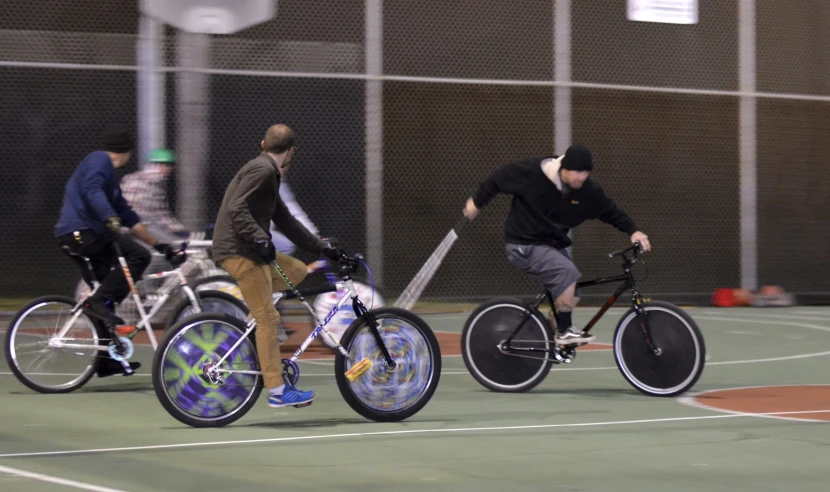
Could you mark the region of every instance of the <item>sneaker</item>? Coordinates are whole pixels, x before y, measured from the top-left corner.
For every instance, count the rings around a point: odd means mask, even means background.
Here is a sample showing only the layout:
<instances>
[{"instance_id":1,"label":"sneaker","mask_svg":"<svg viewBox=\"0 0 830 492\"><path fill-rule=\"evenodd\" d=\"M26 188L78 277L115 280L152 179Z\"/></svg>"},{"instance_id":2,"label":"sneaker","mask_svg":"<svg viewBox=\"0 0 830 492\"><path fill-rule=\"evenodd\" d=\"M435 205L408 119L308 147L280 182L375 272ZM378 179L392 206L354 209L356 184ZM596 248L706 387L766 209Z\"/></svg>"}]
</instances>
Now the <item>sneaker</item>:
<instances>
[{"instance_id":1,"label":"sneaker","mask_svg":"<svg viewBox=\"0 0 830 492\"><path fill-rule=\"evenodd\" d=\"M283 395L273 395L269 394L268 402L270 407L275 408L279 408L288 406L301 407L310 405L316 397L315 391L302 391L286 383Z\"/></svg>"},{"instance_id":2,"label":"sneaker","mask_svg":"<svg viewBox=\"0 0 830 492\"><path fill-rule=\"evenodd\" d=\"M98 377L102 378L114 375L130 376L141 367L141 363L137 362L127 363L127 368L121 363L110 358L102 360L98 363L97 373Z\"/></svg>"},{"instance_id":3,"label":"sneaker","mask_svg":"<svg viewBox=\"0 0 830 492\"><path fill-rule=\"evenodd\" d=\"M595 340L596 337L585 333L576 329L574 326L570 326L566 330L557 332L555 338L555 342L562 345L577 344L585 344Z\"/></svg>"}]
</instances>

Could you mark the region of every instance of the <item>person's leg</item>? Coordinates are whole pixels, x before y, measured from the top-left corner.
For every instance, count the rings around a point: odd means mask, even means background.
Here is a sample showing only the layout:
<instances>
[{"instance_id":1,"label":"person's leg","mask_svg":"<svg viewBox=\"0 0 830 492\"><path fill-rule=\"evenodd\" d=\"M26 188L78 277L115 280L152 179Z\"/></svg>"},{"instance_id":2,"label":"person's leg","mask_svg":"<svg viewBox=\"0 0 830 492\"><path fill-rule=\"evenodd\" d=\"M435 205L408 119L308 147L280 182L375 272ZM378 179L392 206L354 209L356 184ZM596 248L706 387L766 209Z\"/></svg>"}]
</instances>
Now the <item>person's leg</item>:
<instances>
[{"instance_id":1,"label":"person's leg","mask_svg":"<svg viewBox=\"0 0 830 492\"><path fill-rule=\"evenodd\" d=\"M551 326L556 330L556 338L557 342L584 343L593 340L593 337L583 335L572 326L572 313L577 301L575 285L581 274L567 255L553 247L542 245L515 245L507 244L508 259L510 263L533 278L544 286L554 300L558 315L555 321L551 319Z\"/></svg>"},{"instance_id":2,"label":"person's leg","mask_svg":"<svg viewBox=\"0 0 830 492\"><path fill-rule=\"evenodd\" d=\"M277 333L278 329L279 317L272 300L273 286L272 267L268 265L259 265L248 259L240 256L233 256L221 261L220 266L236 279L244 299L257 324L255 331L258 357L265 385L269 391L269 406L276 407L311 403L315 396L313 392L302 392L285 384L282 374L282 365Z\"/></svg>"},{"instance_id":3,"label":"person's leg","mask_svg":"<svg viewBox=\"0 0 830 492\"><path fill-rule=\"evenodd\" d=\"M59 239L62 248L79 267L85 280L92 289L92 276L100 282L110 275L112 268L111 264L112 260L106 249L112 245L106 238L98 237L88 231L84 231L80 236L76 237L72 234L66 235ZM100 288L94 295L84 301L84 311L89 317L96 330L101 345L108 345L115 335L111 326L124 322L114 314L114 306L107 305L108 300L100 296ZM121 363L112 359L107 351L98 351L97 355L100 360L97 367L97 375L102 378L116 374L129 375L142 366L139 362ZM85 257L89 260L88 264L81 256ZM90 266L94 272L90 272Z\"/></svg>"},{"instance_id":4,"label":"person's leg","mask_svg":"<svg viewBox=\"0 0 830 492\"><path fill-rule=\"evenodd\" d=\"M554 297L557 314L556 324L558 332L562 333L570 327L573 327L572 314L580 299L580 289L576 289L576 281L573 281L558 297ZM581 275L574 265L570 255L566 249L557 249L556 252L563 256L566 260L563 264L562 268L567 269L572 269L577 280ZM558 327L562 327L560 331ZM572 331L576 332L576 328Z\"/></svg>"},{"instance_id":5,"label":"person's leg","mask_svg":"<svg viewBox=\"0 0 830 492\"><path fill-rule=\"evenodd\" d=\"M123 272L115 247L110 244L103 248L93 259L110 264L113 268L104 279L96 296L119 304L130 292L129 285ZM139 281L151 260L151 254L138 243L127 236L121 235L113 239L117 244L127 264L133 282Z\"/></svg>"},{"instance_id":6,"label":"person's leg","mask_svg":"<svg viewBox=\"0 0 830 492\"><path fill-rule=\"evenodd\" d=\"M276 252L276 263L293 286L297 287L305 278L308 273L308 266L299 260L281 252ZM271 266L272 282L272 288L274 292L287 290L290 288L277 269ZM278 340L280 345L288 341L289 333L282 320L282 314L277 304L278 316L279 316L278 325Z\"/></svg>"}]
</instances>

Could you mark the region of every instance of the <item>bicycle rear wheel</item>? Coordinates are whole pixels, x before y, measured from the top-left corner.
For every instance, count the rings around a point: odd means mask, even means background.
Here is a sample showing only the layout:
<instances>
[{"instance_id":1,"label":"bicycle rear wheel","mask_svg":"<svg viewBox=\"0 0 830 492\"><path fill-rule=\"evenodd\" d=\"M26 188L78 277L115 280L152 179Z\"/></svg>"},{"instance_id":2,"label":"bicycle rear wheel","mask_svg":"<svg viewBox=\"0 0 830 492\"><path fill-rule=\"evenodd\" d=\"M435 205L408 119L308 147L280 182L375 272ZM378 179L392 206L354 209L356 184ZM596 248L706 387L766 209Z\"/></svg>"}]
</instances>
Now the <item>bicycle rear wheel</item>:
<instances>
[{"instance_id":1,"label":"bicycle rear wheel","mask_svg":"<svg viewBox=\"0 0 830 492\"><path fill-rule=\"evenodd\" d=\"M696 383L703 372L706 352L702 334L693 319L684 311L673 304L657 301L643 303L643 308L647 314L648 326L653 344L659 349L659 354L654 354L645 341L643 328L635 311L631 309L621 319L616 329L614 337L614 352L617 365L625 379L640 392L652 396L670 397L685 393Z\"/></svg>"},{"instance_id":2,"label":"bicycle rear wheel","mask_svg":"<svg viewBox=\"0 0 830 492\"><path fill-rule=\"evenodd\" d=\"M222 373L225 381L219 382L212 381L208 375L210 367L219 361L245 333L246 326L244 322L231 316L217 313L202 313L186 318L171 328L161 340L153 360L152 380L156 395L162 405L172 417L192 427L220 427L232 423L246 414L257 400L262 388L262 379L260 374ZM259 371L257 353L252 337L247 337L225 360L220 369Z\"/></svg>"},{"instance_id":3,"label":"bicycle rear wheel","mask_svg":"<svg viewBox=\"0 0 830 492\"><path fill-rule=\"evenodd\" d=\"M77 302L67 297L59 296L48 296L33 300L19 310L8 326L5 338L5 352L6 360L12 372L20 382L32 390L42 393L66 393L74 391L87 383L94 374L98 363L98 350L94 348L99 342L97 331L89 318L81 312L60 341L74 344L72 348L59 346L54 343L57 335L72 316L71 312Z\"/></svg>"},{"instance_id":4,"label":"bicycle rear wheel","mask_svg":"<svg viewBox=\"0 0 830 492\"><path fill-rule=\"evenodd\" d=\"M462 354L465 365L477 382L494 392L525 392L535 387L545 379L550 371L552 364L546 352L530 352L526 354L518 352L504 352L499 347L514 331L523 317L528 313L528 309L520 300L512 298L498 298L486 302L477 307L468 318L463 329L461 342ZM549 325L538 312L532 312L511 342L511 347L545 349L552 347L552 337Z\"/></svg>"},{"instance_id":5,"label":"bicycle rear wheel","mask_svg":"<svg viewBox=\"0 0 830 492\"><path fill-rule=\"evenodd\" d=\"M397 422L413 416L426 405L434 393L439 382L441 370L441 356L440 347L434 333L425 321L411 312L396 308L381 308L369 311L379 325L378 330L385 346L397 365L391 372L386 369L386 360L365 316L356 319L345 332L340 342L348 354L348 358L338 351L335 357L335 371L336 381L342 396L352 409L362 416L377 422ZM371 367L352 382L345 376L345 372L364 359L371 361Z\"/></svg>"}]
</instances>

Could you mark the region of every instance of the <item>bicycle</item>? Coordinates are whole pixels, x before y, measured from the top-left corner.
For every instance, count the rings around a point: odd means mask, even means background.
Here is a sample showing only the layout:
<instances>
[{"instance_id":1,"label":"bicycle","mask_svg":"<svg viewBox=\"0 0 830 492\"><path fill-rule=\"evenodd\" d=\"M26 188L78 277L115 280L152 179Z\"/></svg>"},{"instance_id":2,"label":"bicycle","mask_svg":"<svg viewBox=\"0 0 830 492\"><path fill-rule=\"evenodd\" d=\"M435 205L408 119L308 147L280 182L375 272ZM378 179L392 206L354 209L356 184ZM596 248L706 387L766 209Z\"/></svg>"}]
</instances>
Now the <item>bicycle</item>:
<instances>
[{"instance_id":1,"label":"bicycle","mask_svg":"<svg viewBox=\"0 0 830 492\"><path fill-rule=\"evenodd\" d=\"M145 330L154 351L158 344L150 321L171 295L172 291L163 291L150 310L146 311L118 244L114 243L119 262L140 315L140 322L133 326L114 327L110 334L111 338L101 338L92 321L81 309L87 295L77 300L59 295L45 296L34 299L18 310L8 327L5 339L5 358L12 372L22 384L39 393L66 393L74 391L85 385L95 373L103 351L126 368L135 350L133 338ZM151 278L177 277L187 297L179 306L177 312L185 314L195 312L220 311L245 320L248 314L247 306L224 292L206 291L195 292L188 284L182 270L178 268L145 276ZM59 362L53 371L43 370L43 364L53 361L60 353L70 354L69 361ZM89 295L97 291L101 284L95 277L90 260L81 256L90 271L93 285ZM21 359L25 354L37 354L28 365Z\"/></svg>"},{"instance_id":2,"label":"bicycle","mask_svg":"<svg viewBox=\"0 0 830 492\"><path fill-rule=\"evenodd\" d=\"M587 333L625 291L631 290L631 307L620 319L613 336L613 350L617 367L632 386L645 395L668 397L684 393L696 383L703 371L706 351L702 335L694 320L684 310L668 302L646 300L640 294L631 270L642 251L640 244L636 243L629 248L609 254L609 258L622 257L623 274L578 282L577 289L616 282L622 282L583 329ZM556 320L555 300L546 291L529 304L513 298L496 298L481 304L469 315L462 332L462 353L465 364L477 382L494 392L527 392L547 378L553 364L570 363L575 359L578 344L559 345L554 342L551 326L538 310L546 297Z\"/></svg>"},{"instance_id":3,"label":"bicycle","mask_svg":"<svg viewBox=\"0 0 830 492\"><path fill-rule=\"evenodd\" d=\"M441 371L441 351L433 331L425 321L413 313L398 308L384 307L370 310L365 307L354 287L351 275L357 272L362 261L359 254L352 258L343 257L338 261L337 274L341 281L334 288L346 291L322 322L297 289L291 283L276 263L272 263L291 289L280 294L286 298L298 297L316 320L316 327L291 357L282 359L284 379L295 386L300 376L297 361L318 336L327 337L335 349L335 377L341 395L353 410L367 419L379 422L397 422L413 416L427 404L437 388ZM253 333L256 327L255 319L245 323L229 316L209 313L194 316L179 323L165 334L152 363L152 379L157 398L168 413L177 420L192 427L221 427L231 424L250 410L262 392L262 380ZM326 326L333 317L350 300L357 316L337 343Z\"/></svg>"},{"instance_id":4,"label":"bicycle","mask_svg":"<svg viewBox=\"0 0 830 492\"><path fill-rule=\"evenodd\" d=\"M244 299L233 290L238 286L217 275L223 271L210 260L207 250L212 242L196 239L190 239L181 245L187 256L187 261L176 268L178 273L165 275L144 275L144 279L137 283L137 289L144 292L143 305L145 310L152 311L149 315L152 322L163 324L165 329L192 313L194 293L206 292L205 298L221 298L219 302L227 300L227 296L214 295L218 292L224 293L234 297L244 304ZM116 307L116 314L129 324L140 315L133 299L128 297ZM82 278L75 290L76 300L91 296L90 286ZM151 255L158 261L150 264L150 269L167 263L164 256L152 250ZM166 303L171 303L169 309Z\"/></svg>"}]
</instances>

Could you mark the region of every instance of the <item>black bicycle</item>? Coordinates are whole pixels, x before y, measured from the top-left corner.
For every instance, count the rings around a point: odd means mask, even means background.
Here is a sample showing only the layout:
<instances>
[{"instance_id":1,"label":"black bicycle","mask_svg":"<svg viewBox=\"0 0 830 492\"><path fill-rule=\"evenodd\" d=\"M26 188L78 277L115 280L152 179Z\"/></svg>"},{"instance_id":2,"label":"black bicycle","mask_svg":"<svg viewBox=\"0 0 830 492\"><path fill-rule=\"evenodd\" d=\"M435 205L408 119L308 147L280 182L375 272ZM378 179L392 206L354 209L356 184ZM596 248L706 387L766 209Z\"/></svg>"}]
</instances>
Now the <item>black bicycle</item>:
<instances>
[{"instance_id":1,"label":"black bicycle","mask_svg":"<svg viewBox=\"0 0 830 492\"><path fill-rule=\"evenodd\" d=\"M669 397L686 392L697 382L704 368L705 346L701 332L695 322L684 310L668 302L645 300L637 288L632 269L642 251L640 244L636 243L629 248L609 254L610 258L623 257L623 274L576 283L578 289L621 281L619 286L584 328L587 333L624 292L631 290L631 308L623 314L614 332L613 349L616 363L624 378L635 388L646 395ZM549 373L553 364L569 363L574 360L579 344L559 345L555 343L551 326L538 309L547 297L555 320L556 312L554 301L546 291L529 304L514 298L496 298L478 306L466 321L462 334L462 355L467 368L479 383L494 392L526 392L541 383Z\"/></svg>"}]
</instances>

